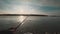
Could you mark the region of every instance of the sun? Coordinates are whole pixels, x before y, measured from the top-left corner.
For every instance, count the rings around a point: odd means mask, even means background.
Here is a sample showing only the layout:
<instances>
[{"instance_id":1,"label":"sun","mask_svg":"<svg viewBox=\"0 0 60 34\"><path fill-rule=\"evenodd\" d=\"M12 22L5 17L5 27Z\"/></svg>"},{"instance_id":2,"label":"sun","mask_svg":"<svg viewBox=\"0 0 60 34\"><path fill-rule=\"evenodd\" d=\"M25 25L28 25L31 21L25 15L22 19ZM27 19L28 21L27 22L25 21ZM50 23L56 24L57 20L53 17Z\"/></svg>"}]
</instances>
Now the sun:
<instances>
[{"instance_id":1,"label":"sun","mask_svg":"<svg viewBox=\"0 0 60 34\"><path fill-rule=\"evenodd\" d=\"M28 11L29 8L25 6L22 6L18 9L21 9L17 12L20 14L25 14L29 13L29 9Z\"/></svg>"}]
</instances>

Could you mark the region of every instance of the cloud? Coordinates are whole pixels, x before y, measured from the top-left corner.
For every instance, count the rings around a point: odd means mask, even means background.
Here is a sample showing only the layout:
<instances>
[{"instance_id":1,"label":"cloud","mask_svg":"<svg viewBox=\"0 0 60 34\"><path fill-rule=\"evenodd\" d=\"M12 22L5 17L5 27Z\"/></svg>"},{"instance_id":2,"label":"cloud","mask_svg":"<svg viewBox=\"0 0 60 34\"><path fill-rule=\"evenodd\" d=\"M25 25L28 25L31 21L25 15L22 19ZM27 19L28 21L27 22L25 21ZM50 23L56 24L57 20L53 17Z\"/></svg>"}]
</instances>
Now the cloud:
<instances>
[{"instance_id":1,"label":"cloud","mask_svg":"<svg viewBox=\"0 0 60 34\"><path fill-rule=\"evenodd\" d=\"M0 0L0 10L11 10L13 7L13 5L20 5L20 2L19 2L15 0L16 1L12 0Z\"/></svg>"},{"instance_id":2,"label":"cloud","mask_svg":"<svg viewBox=\"0 0 60 34\"><path fill-rule=\"evenodd\" d=\"M38 12L42 13L40 12L49 14L53 13L53 14L57 13L57 15L60 11L60 1L56 0L0 0L0 11L1 9L0 13L1 11L8 12L12 12L13 11L14 13L15 9L16 8L22 5L29 6L33 8L34 9L36 9L33 11ZM38 11L35 11L36 10Z\"/></svg>"},{"instance_id":3,"label":"cloud","mask_svg":"<svg viewBox=\"0 0 60 34\"><path fill-rule=\"evenodd\" d=\"M37 4L39 4L51 6L60 6L60 0L36 0L37 2Z\"/></svg>"}]
</instances>

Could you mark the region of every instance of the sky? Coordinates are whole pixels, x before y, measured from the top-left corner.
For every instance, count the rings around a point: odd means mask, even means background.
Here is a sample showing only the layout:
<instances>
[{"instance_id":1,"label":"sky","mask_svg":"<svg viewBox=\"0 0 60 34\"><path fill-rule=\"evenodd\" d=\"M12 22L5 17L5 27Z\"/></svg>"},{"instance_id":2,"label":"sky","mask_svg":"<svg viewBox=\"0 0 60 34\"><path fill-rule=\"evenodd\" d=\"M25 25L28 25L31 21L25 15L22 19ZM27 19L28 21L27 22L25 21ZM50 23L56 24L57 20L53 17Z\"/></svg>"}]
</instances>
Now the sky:
<instances>
[{"instance_id":1,"label":"sky","mask_svg":"<svg viewBox=\"0 0 60 34\"><path fill-rule=\"evenodd\" d=\"M59 15L60 13L60 0L0 0L0 14L6 13L4 14L8 13L13 14L47 14L51 15L49 14Z\"/></svg>"}]
</instances>

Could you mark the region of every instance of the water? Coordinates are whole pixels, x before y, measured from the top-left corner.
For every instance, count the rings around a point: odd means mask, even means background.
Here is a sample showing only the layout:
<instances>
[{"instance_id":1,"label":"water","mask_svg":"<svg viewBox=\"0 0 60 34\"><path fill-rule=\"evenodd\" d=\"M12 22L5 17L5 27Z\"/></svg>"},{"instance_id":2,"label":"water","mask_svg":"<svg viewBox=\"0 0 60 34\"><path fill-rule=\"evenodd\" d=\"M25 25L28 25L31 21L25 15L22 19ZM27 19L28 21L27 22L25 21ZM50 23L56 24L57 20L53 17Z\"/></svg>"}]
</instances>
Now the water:
<instances>
[{"instance_id":1,"label":"water","mask_svg":"<svg viewBox=\"0 0 60 34\"><path fill-rule=\"evenodd\" d=\"M20 28L21 28L21 30L25 32L26 31L33 31L31 30L36 31L60 31L60 17L46 17L34 16L29 16L24 23ZM14 27L18 25L20 23L18 23L20 18L17 18L21 16L0 16L0 30L5 30L9 28L14 26ZM26 17L25 15L24 17ZM19 28L18 27L18 29L19 29Z\"/></svg>"}]
</instances>

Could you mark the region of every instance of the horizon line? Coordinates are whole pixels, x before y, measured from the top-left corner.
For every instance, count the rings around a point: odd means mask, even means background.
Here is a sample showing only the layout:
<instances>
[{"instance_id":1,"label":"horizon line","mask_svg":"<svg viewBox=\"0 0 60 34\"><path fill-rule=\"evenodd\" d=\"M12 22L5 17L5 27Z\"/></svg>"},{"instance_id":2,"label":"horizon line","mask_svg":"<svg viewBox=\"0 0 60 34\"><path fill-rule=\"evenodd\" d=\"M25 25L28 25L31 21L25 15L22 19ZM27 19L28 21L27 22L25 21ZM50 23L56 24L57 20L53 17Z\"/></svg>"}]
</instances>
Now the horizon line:
<instances>
[{"instance_id":1,"label":"horizon line","mask_svg":"<svg viewBox=\"0 0 60 34\"><path fill-rule=\"evenodd\" d=\"M0 16L47 16L49 15L39 14L0 14Z\"/></svg>"}]
</instances>

